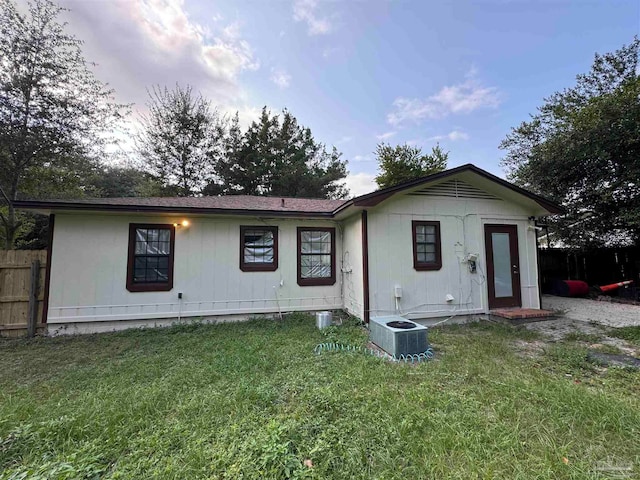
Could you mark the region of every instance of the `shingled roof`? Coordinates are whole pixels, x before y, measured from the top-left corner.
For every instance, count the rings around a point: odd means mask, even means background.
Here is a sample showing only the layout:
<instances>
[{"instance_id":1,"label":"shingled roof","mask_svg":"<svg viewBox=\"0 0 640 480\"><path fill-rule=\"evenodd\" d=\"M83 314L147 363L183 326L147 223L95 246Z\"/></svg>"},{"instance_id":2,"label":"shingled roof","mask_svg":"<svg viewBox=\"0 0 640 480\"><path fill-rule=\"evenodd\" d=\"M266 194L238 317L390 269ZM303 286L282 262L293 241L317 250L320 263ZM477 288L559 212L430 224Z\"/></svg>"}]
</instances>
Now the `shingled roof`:
<instances>
[{"instance_id":1,"label":"shingled roof","mask_svg":"<svg viewBox=\"0 0 640 480\"><path fill-rule=\"evenodd\" d=\"M271 212L282 215L308 215L331 216L334 211L348 202L348 200L336 200L254 196L244 195L230 195L228 196L179 197L154 197L146 198L132 197L40 200L26 200L15 202L21 208L33 208L63 210L103 210L151 212L229 213L267 213Z\"/></svg>"},{"instance_id":2,"label":"shingled roof","mask_svg":"<svg viewBox=\"0 0 640 480\"><path fill-rule=\"evenodd\" d=\"M13 202L17 208L43 212L63 211L68 210L175 213L239 215L326 218L332 218L347 213L350 207L361 208L373 207L394 195L424 184L467 172L475 174L504 188L538 204L543 213L563 213L563 209L560 205L495 176L471 164L461 166L386 188L348 200L336 200L238 195L201 197L105 198L58 200L24 200Z\"/></svg>"}]
</instances>

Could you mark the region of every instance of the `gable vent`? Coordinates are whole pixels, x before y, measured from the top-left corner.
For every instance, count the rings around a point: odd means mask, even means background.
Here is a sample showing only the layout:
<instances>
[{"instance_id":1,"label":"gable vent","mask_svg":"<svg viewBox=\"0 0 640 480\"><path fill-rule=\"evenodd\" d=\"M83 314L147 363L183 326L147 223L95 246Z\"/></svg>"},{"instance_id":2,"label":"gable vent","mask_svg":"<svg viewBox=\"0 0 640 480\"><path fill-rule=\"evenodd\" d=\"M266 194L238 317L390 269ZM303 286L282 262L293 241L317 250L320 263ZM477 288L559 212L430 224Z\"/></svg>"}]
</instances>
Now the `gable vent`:
<instances>
[{"instance_id":1,"label":"gable vent","mask_svg":"<svg viewBox=\"0 0 640 480\"><path fill-rule=\"evenodd\" d=\"M489 193L460 180L454 179L436 185L427 187L413 192L410 195L436 196L440 196L458 198L485 199L490 200L501 200L501 199Z\"/></svg>"}]
</instances>

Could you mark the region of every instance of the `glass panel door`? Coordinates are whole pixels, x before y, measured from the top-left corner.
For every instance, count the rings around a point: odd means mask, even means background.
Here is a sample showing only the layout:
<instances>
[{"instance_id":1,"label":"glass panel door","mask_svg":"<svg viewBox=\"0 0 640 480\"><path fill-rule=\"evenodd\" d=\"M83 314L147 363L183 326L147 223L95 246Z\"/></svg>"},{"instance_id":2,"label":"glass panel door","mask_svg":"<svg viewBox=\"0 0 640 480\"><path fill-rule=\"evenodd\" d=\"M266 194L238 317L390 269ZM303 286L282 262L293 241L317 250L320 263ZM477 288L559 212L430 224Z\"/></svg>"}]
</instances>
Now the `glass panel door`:
<instances>
[{"instance_id":1,"label":"glass panel door","mask_svg":"<svg viewBox=\"0 0 640 480\"><path fill-rule=\"evenodd\" d=\"M491 234L492 240L494 279L495 298L509 297L513 297L513 286L511 264L509 233L499 233L495 232Z\"/></svg>"},{"instance_id":2,"label":"glass panel door","mask_svg":"<svg viewBox=\"0 0 640 480\"><path fill-rule=\"evenodd\" d=\"M489 305L489 309L521 306L521 300L519 268L518 238L516 225L485 225L485 243L487 267L487 285Z\"/></svg>"}]
</instances>

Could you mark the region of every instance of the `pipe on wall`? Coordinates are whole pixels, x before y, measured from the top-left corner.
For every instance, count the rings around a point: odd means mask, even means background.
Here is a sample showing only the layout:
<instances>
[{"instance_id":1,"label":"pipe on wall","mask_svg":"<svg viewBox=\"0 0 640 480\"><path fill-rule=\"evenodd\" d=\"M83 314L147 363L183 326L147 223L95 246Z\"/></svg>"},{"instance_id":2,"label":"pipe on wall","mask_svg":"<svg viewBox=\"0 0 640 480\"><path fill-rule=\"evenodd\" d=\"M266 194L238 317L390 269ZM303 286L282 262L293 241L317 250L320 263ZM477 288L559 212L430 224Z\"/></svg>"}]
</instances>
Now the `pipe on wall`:
<instances>
[{"instance_id":1,"label":"pipe on wall","mask_svg":"<svg viewBox=\"0 0 640 480\"><path fill-rule=\"evenodd\" d=\"M362 251L363 273L363 314L365 323L369 325L370 317L369 281L368 242L368 221L367 210L362 210L362 217L361 225L362 231Z\"/></svg>"}]
</instances>

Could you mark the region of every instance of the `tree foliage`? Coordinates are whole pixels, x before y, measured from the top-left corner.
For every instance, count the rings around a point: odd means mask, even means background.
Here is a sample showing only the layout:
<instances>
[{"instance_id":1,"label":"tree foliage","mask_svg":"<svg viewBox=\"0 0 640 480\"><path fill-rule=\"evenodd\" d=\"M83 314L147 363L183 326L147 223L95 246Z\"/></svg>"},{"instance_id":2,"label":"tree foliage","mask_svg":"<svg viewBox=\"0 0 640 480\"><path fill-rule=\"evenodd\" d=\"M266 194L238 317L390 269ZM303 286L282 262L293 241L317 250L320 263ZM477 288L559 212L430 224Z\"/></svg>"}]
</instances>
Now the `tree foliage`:
<instances>
[{"instance_id":1,"label":"tree foliage","mask_svg":"<svg viewBox=\"0 0 640 480\"><path fill-rule=\"evenodd\" d=\"M34 175L39 185L40 198L125 197L140 197L165 196L169 194L155 178L146 172L133 167L123 167L115 165L106 166L80 159L74 162L68 160L63 169L49 165L38 170ZM28 212L21 212L21 226L14 239L14 247L20 249L43 249L47 247L48 234L49 228L47 216L35 214ZM29 192L33 191L34 186L25 183L24 191Z\"/></svg>"},{"instance_id":2,"label":"tree foliage","mask_svg":"<svg viewBox=\"0 0 640 480\"><path fill-rule=\"evenodd\" d=\"M411 180L422 177L445 170L447 166L449 152L444 152L439 145L433 147L431 153L424 154L421 148L405 144L393 147L383 142L378 144L375 153L380 173L374 178L379 188L383 188L390 187Z\"/></svg>"},{"instance_id":3,"label":"tree foliage","mask_svg":"<svg viewBox=\"0 0 640 480\"><path fill-rule=\"evenodd\" d=\"M131 166L120 166L112 165L110 166L98 166L86 180L86 189L89 196L96 197L144 197L167 196L168 194L159 181L149 173Z\"/></svg>"},{"instance_id":4,"label":"tree foliage","mask_svg":"<svg viewBox=\"0 0 640 480\"><path fill-rule=\"evenodd\" d=\"M142 130L137 140L137 151L145 167L162 182L164 186L174 191L177 196L188 196L198 194L214 177L216 166L222 156L226 129L226 121L201 94L195 94L191 86L183 87L178 85L173 89L155 87L149 92L148 113L141 118Z\"/></svg>"},{"instance_id":5,"label":"tree foliage","mask_svg":"<svg viewBox=\"0 0 640 480\"><path fill-rule=\"evenodd\" d=\"M564 205L568 214L555 220L557 237L572 247L580 247L633 242L638 244L640 237L640 89L639 64L640 42L636 37L633 42L612 53L597 54L589 73L578 75L575 86L549 96L531 119L514 128L500 145L506 152L503 162L512 180L539 193L550 196Z\"/></svg>"},{"instance_id":6,"label":"tree foliage","mask_svg":"<svg viewBox=\"0 0 640 480\"><path fill-rule=\"evenodd\" d=\"M296 118L288 111L284 110L281 115L273 114L264 106L259 120L252 123L244 134L241 131L237 115L232 120L225 145L225 154L218 164L217 179L207 188L208 193L262 195L319 198L344 198L348 193L343 183L347 173L346 164L335 147L329 152L324 145L315 141L310 129L299 125Z\"/></svg>"},{"instance_id":7,"label":"tree foliage","mask_svg":"<svg viewBox=\"0 0 640 480\"><path fill-rule=\"evenodd\" d=\"M154 88L149 92L149 110L142 120L143 128L137 140L140 165L123 167L105 165L104 158L108 157L104 147L112 140L109 134L121 126L128 107L114 102L113 91L95 78L81 51L82 42L66 31L66 24L58 20L64 9L47 0L32 0L23 14L13 0L0 0L0 223L0 246L7 248L42 248L46 237L46 219L14 210L13 201L19 198L77 198L82 197L196 195L206 193L238 193L332 198L345 196L346 163L335 149L329 151L314 139L309 129L301 127L289 112L272 116L265 107L260 122L254 122L244 133L240 128L237 114L230 124L208 101L188 87Z\"/></svg>"},{"instance_id":8,"label":"tree foliage","mask_svg":"<svg viewBox=\"0 0 640 480\"><path fill-rule=\"evenodd\" d=\"M60 186L55 195L74 189L77 167L84 168L84 159L97 156L107 140L104 133L121 118L124 108L113 101L113 92L95 78L82 54L80 41L65 31L65 25L57 19L63 10L48 0L35 0L28 4L28 11L22 14L12 0L0 0L0 185L8 205L0 212L5 248L13 248L23 215L16 213L11 202L22 196L41 197L53 190L50 181Z\"/></svg>"}]
</instances>

